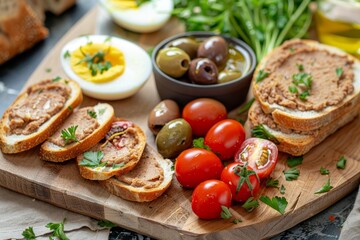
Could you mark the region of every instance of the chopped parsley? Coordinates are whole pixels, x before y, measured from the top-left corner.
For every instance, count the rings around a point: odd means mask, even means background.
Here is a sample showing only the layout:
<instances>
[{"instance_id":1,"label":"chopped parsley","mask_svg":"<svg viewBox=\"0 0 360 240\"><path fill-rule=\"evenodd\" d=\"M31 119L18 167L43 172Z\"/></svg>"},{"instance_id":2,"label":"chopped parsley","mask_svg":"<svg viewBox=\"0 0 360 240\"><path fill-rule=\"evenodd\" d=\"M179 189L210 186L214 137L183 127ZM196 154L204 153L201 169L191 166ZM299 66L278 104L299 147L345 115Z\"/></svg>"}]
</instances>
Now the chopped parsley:
<instances>
[{"instance_id":1,"label":"chopped parsley","mask_svg":"<svg viewBox=\"0 0 360 240\"><path fill-rule=\"evenodd\" d=\"M299 156L295 157L292 156L288 156L287 161L287 165L291 168L302 164L303 158L303 156Z\"/></svg>"},{"instance_id":2,"label":"chopped parsley","mask_svg":"<svg viewBox=\"0 0 360 240\"><path fill-rule=\"evenodd\" d=\"M336 75L339 77L341 77L343 73L343 68L339 67L337 68L336 69Z\"/></svg>"},{"instance_id":3,"label":"chopped parsley","mask_svg":"<svg viewBox=\"0 0 360 240\"><path fill-rule=\"evenodd\" d=\"M329 170L321 166L320 170L320 174L323 175L328 175L330 173Z\"/></svg>"},{"instance_id":4,"label":"chopped parsley","mask_svg":"<svg viewBox=\"0 0 360 240\"><path fill-rule=\"evenodd\" d=\"M238 110L237 114L239 114L239 115L244 113L247 112L254 102L255 100L255 98L250 99L245 105L244 105Z\"/></svg>"},{"instance_id":5,"label":"chopped parsley","mask_svg":"<svg viewBox=\"0 0 360 240\"><path fill-rule=\"evenodd\" d=\"M299 98L304 101L305 101L308 96L310 96L310 92L309 91L312 87L312 77L310 74L302 72L298 73L297 73L292 76L293 81L291 82L295 85L293 86L289 86L289 91L292 93L296 93L297 95L299 91L297 87L303 85L305 88L305 90L299 94ZM299 70L301 71L303 70L300 70L301 67L298 66ZM303 69L303 66L301 64L302 68Z\"/></svg>"},{"instance_id":6,"label":"chopped parsley","mask_svg":"<svg viewBox=\"0 0 360 240\"><path fill-rule=\"evenodd\" d=\"M123 161L122 163L118 164L114 164L112 165L112 169L115 169L120 168L126 165L125 164Z\"/></svg>"},{"instance_id":7,"label":"chopped parsley","mask_svg":"<svg viewBox=\"0 0 360 240\"><path fill-rule=\"evenodd\" d=\"M104 43L109 42L111 42L112 38L113 37L109 36L105 38Z\"/></svg>"},{"instance_id":8,"label":"chopped parsley","mask_svg":"<svg viewBox=\"0 0 360 240\"><path fill-rule=\"evenodd\" d=\"M288 170L284 171L283 172L285 176L286 181L290 181L297 180L300 174L300 171L295 167L293 167Z\"/></svg>"},{"instance_id":9,"label":"chopped parsley","mask_svg":"<svg viewBox=\"0 0 360 240\"><path fill-rule=\"evenodd\" d=\"M107 228L111 228L116 227L116 225L110 221L108 220L102 220L98 221L97 225L101 227Z\"/></svg>"},{"instance_id":10,"label":"chopped parsley","mask_svg":"<svg viewBox=\"0 0 360 240\"><path fill-rule=\"evenodd\" d=\"M87 110L87 114L91 117L96 119L97 117L97 115L95 111Z\"/></svg>"},{"instance_id":11,"label":"chopped parsley","mask_svg":"<svg viewBox=\"0 0 360 240\"><path fill-rule=\"evenodd\" d=\"M64 223L66 219L64 219L63 222L59 223L49 223L45 226L48 228L53 231L52 235L53 236L48 238L50 239L54 239L51 237L56 237L61 240L69 240L69 238L65 235L64 228Z\"/></svg>"},{"instance_id":12,"label":"chopped parsley","mask_svg":"<svg viewBox=\"0 0 360 240\"><path fill-rule=\"evenodd\" d=\"M288 87L289 92L294 93L298 93L298 90L296 86L292 85Z\"/></svg>"},{"instance_id":13,"label":"chopped parsley","mask_svg":"<svg viewBox=\"0 0 360 240\"><path fill-rule=\"evenodd\" d=\"M202 137L198 138L197 138L193 140L193 147L196 148L200 148L205 149L209 151L211 151L210 147L204 143L204 138Z\"/></svg>"},{"instance_id":14,"label":"chopped parsley","mask_svg":"<svg viewBox=\"0 0 360 240\"><path fill-rule=\"evenodd\" d=\"M297 67L299 71L304 71L304 67L303 64L296 64Z\"/></svg>"},{"instance_id":15,"label":"chopped parsley","mask_svg":"<svg viewBox=\"0 0 360 240\"><path fill-rule=\"evenodd\" d=\"M269 72L267 72L262 69L260 70L259 71L256 77L256 83L260 82L264 79L269 76Z\"/></svg>"},{"instance_id":16,"label":"chopped parsley","mask_svg":"<svg viewBox=\"0 0 360 240\"><path fill-rule=\"evenodd\" d=\"M100 109L99 112L99 116L102 116L106 110L106 108L102 108L104 109Z\"/></svg>"},{"instance_id":17,"label":"chopped parsley","mask_svg":"<svg viewBox=\"0 0 360 240\"><path fill-rule=\"evenodd\" d=\"M259 204L258 200L254 199L254 197L249 197L242 206L247 212L251 212L256 208L260 205Z\"/></svg>"},{"instance_id":18,"label":"chopped parsley","mask_svg":"<svg viewBox=\"0 0 360 240\"><path fill-rule=\"evenodd\" d=\"M310 96L310 94L308 90L307 90L303 92L299 95L299 97L300 99L304 101L305 101L308 96Z\"/></svg>"},{"instance_id":19,"label":"chopped parsley","mask_svg":"<svg viewBox=\"0 0 360 240\"><path fill-rule=\"evenodd\" d=\"M65 51L65 52L63 56L65 59L71 57L69 50Z\"/></svg>"},{"instance_id":20,"label":"chopped parsley","mask_svg":"<svg viewBox=\"0 0 360 240\"><path fill-rule=\"evenodd\" d=\"M285 197L280 197L276 196L271 199L269 197L265 196L261 196L260 198L260 202L261 201L274 209L283 215L285 212L286 206L287 208L288 203Z\"/></svg>"},{"instance_id":21,"label":"chopped parsley","mask_svg":"<svg viewBox=\"0 0 360 240\"><path fill-rule=\"evenodd\" d=\"M27 228L22 232L22 236L27 240L35 240L36 238L35 234L33 230L33 227L29 227Z\"/></svg>"},{"instance_id":22,"label":"chopped parsley","mask_svg":"<svg viewBox=\"0 0 360 240\"><path fill-rule=\"evenodd\" d=\"M48 73L49 73L53 70L51 68L47 68L44 70Z\"/></svg>"},{"instance_id":23,"label":"chopped parsley","mask_svg":"<svg viewBox=\"0 0 360 240\"><path fill-rule=\"evenodd\" d=\"M278 188L279 182L277 179L274 179L270 177L270 179L269 177L266 181L266 187L273 187Z\"/></svg>"},{"instance_id":24,"label":"chopped parsley","mask_svg":"<svg viewBox=\"0 0 360 240\"><path fill-rule=\"evenodd\" d=\"M68 108L71 112L73 109L74 108L70 105L69 104Z\"/></svg>"},{"instance_id":25,"label":"chopped parsley","mask_svg":"<svg viewBox=\"0 0 360 240\"><path fill-rule=\"evenodd\" d=\"M88 151L84 153L83 156L84 157L79 164L80 166L84 166L92 168L101 167L102 167L106 166L107 162L101 162L104 156L104 153L101 151L96 151L98 152L92 151Z\"/></svg>"},{"instance_id":26,"label":"chopped parsley","mask_svg":"<svg viewBox=\"0 0 360 240\"><path fill-rule=\"evenodd\" d=\"M338 161L337 160L336 167L339 169L345 169L345 167L347 159L343 156L342 155Z\"/></svg>"},{"instance_id":27,"label":"chopped parsley","mask_svg":"<svg viewBox=\"0 0 360 240\"><path fill-rule=\"evenodd\" d=\"M280 192L282 195L285 194L286 189L284 185L281 185L280 190Z\"/></svg>"},{"instance_id":28,"label":"chopped parsley","mask_svg":"<svg viewBox=\"0 0 360 240\"><path fill-rule=\"evenodd\" d=\"M57 76L51 80L53 81L51 82L57 82L61 80L62 78L58 76Z\"/></svg>"},{"instance_id":29,"label":"chopped parsley","mask_svg":"<svg viewBox=\"0 0 360 240\"><path fill-rule=\"evenodd\" d=\"M314 193L316 194L320 194L323 193L328 192L334 187L330 185L330 178L328 178L327 182L318 190Z\"/></svg>"},{"instance_id":30,"label":"chopped parsley","mask_svg":"<svg viewBox=\"0 0 360 240\"><path fill-rule=\"evenodd\" d=\"M256 137L266 139L271 141L275 143L275 144L279 144L280 143L276 138L276 137L271 134L262 124L260 124L256 126L251 130L253 136Z\"/></svg>"},{"instance_id":31,"label":"chopped parsley","mask_svg":"<svg viewBox=\"0 0 360 240\"><path fill-rule=\"evenodd\" d=\"M86 63L87 66L91 72L92 77L93 76L95 76L99 73L101 74L105 71L109 70L112 66L111 62L105 60L105 53L101 50L100 50L92 55L88 53L84 53L81 49L81 46L80 48L81 52L84 56L85 57L76 64L77 65L82 63Z\"/></svg>"},{"instance_id":32,"label":"chopped parsley","mask_svg":"<svg viewBox=\"0 0 360 240\"><path fill-rule=\"evenodd\" d=\"M65 141L65 146L70 141L78 142L78 140L75 133L78 126L77 125L75 126L71 126L67 129L65 129L61 130L61 136Z\"/></svg>"}]
</instances>

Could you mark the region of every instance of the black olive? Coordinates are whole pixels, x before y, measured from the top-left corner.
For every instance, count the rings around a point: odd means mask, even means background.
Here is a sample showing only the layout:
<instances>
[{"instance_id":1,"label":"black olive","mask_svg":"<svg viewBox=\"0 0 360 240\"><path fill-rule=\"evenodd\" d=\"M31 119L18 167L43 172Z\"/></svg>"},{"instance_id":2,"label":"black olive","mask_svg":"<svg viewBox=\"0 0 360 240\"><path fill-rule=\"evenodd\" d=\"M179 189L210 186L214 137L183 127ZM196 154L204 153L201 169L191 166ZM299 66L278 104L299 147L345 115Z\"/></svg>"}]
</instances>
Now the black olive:
<instances>
[{"instance_id":1,"label":"black olive","mask_svg":"<svg viewBox=\"0 0 360 240\"><path fill-rule=\"evenodd\" d=\"M222 68L225 66L228 56L228 44L225 39L219 36L215 36L207 39L203 41L200 45L198 49L197 56L199 58L207 58L213 61L218 67Z\"/></svg>"},{"instance_id":2,"label":"black olive","mask_svg":"<svg viewBox=\"0 0 360 240\"><path fill-rule=\"evenodd\" d=\"M188 75L191 81L195 83L205 85L212 84L216 84L218 81L218 70L214 62L206 58L198 58L191 61L190 64L189 68Z\"/></svg>"}]
</instances>

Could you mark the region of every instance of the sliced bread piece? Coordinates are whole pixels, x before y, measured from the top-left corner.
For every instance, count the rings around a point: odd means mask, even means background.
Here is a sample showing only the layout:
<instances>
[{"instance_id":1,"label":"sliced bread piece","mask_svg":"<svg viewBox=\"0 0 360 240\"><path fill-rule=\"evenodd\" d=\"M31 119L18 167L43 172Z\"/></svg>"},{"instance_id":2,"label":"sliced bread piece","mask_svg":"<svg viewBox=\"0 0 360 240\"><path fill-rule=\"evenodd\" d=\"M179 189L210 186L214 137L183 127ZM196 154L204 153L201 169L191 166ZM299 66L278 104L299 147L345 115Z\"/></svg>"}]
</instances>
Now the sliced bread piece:
<instances>
[{"instance_id":1,"label":"sliced bread piece","mask_svg":"<svg viewBox=\"0 0 360 240\"><path fill-rule=\"evenodd\" d=\"M261 125L265 131L271 134L276 139L279 144L277 146L280 151L296 156L300 156L305 154L315 146L322 142L324 139L351 121L358 116L360 109L360 104L350 111L347 112L342 116L316 130L304 131L294 130L286 128L277 124L272 117L271 114L265 114L259 104L256 100L249 110L248 119L245 125L247 138L251 136L251 130L255 127Z\"/></svg>"},{"instance_id":2,"label":"sliced bread piece","mask_svg":"<svg viewBox=\"0 0 360 240\"><path fill-rule=\"evenodd\" d=\"M102 142L99 143L86 152L77 157L77 161L81 176L87 179L94 180L105 180L115 175L118 175L126 173L133 169L139 161L146 145L146 138L142 129L131 121L118 118L113 121L110 131L106 135Z\"/></svg>"},{"instance_id":3,"label":"sliced bread piece","mask_svg":"<svg viewBox=\"0 0 360 240\"><path fill-rule=\"evenodd\" d=\"M63 123L54 135L50 137L47 141L43 143L40 149L40 158L44 160L55 162L62 162L76 157L89 149L102 140L111 127L114 117L114 110L112 106L106 103L100 103L92 107L85 107L74 111L72 115ZM67 135L70 129L76 127L74 134L76 141Z\"/></svg>"},{"instance_id":4,"label":"sliced bread piece","mask_svg":"<svg viewBox=\"0 0 360 240\"><path fill-rule=\"evenodd\" d=\"M307 40L292 40L285 43L280 47L275 49L260 62L254 74L253 85L253 91L255 98L259 101L264 112L268 114L271 113L275 122L287 128L295 129L305 131L317 129L324 125L328 124L353 108L360 102L360 61L355 58L336 48L321 44L315 41Z\"/></svg>"},{"instance_id":5,"label":"sliced bread piece","mask_svg":"<svg viewBox=\"0 0 360 240\"><path fill-rule=\"evenodd\" d=\"M29 87L15 99L11 106L6 110L1 120L0 127L0 145L2 153L16 153L28 150L43 142L52 135L72 112L72 109L81 104L83 97L80 87L76 82L63 79L57 79L55 80L44 80Z\"/></svg>"},{"instance_id":6,"label":"sliced bread piece","mask_svg":"<svg viewBox=\"0 0 360 240\"><path fill-rule=\"evenodd\" d=\"M100 184L109 192L126 200L138 202L147 202L155 199L162 195L171 184L172 180L173 172L172 168L173 164L169 159L165 159L156 151L147 144L140 161L133 170L125 174L116 176L104 181L100 181Z\"/></svg>"}]
</instances>

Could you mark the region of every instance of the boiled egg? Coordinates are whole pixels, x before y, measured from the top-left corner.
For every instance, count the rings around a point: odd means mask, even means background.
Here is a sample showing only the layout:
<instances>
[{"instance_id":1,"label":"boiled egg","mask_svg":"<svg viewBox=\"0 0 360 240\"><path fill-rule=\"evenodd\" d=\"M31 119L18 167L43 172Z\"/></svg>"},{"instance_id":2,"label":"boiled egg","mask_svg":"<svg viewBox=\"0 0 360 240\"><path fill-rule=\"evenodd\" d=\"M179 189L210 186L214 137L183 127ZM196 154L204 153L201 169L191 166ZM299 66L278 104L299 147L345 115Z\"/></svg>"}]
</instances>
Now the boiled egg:
<instances>
[{"instance_id":1,"label":"boiled egg","mask_svg":"<svg viewBox=\"0 0 360 240\"><path fill-rule=\"evenodd\" d=\"M103 35L88 35L74 39L66 44L62 49L60 57L61 63L64 70L68 77L78 82L85 95L102 100L117 100L127 98L137 93L150 77L152 70L151 60L147 52L135 44L126 40L120 38Z\"/></svg>"},{"instance_id":2,"label":"boiled egg","mask_svg":"<svg viewBox=\"0 0 360 240\"><path fill-rule=\"evenodd\" d=\"M173 9L173 0L156 0L144 1L138 6L137 1L133 0L100 0L100 2L109 13L112 17L113 21L122 27L135 32L144 33L151 32L155 31L159 29L168 21L171 16L171 13Z\"/></svg>"}]
</instances>

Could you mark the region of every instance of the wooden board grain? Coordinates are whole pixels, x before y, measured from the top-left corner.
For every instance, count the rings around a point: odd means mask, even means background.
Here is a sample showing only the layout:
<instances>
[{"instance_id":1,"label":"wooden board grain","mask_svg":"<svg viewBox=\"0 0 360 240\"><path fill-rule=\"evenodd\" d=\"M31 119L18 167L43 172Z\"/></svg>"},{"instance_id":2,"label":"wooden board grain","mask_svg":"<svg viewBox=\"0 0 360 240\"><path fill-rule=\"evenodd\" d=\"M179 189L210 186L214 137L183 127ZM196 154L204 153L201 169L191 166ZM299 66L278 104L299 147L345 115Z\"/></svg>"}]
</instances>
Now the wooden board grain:
<instances>
[{"instance_id":1,"label":"wooden board grain","mask_svg":"<svg viewBox=\"0 0 360 240\"><path fill-rule=\"evenodd\" d=\"M285 196L288 202L285 215L280 214L264 204L251 213L245 212L240 205L235 203L231 210L235 217L242 219L240 223L234 224L226 220L203 221L198 219L191 211L191 191L182 189L175 179L166 193L155 201L148 203L133 203L107 193L97 182L82 179L74 162L68 162L59 164L44 162L38 159L38 148L22 153L14 155L6 155L0 154L0 185L18 192L85 215L99 219L107 219L123 227L161 239L261 239L272 236L289 228L323 210L342 198L359 185L360 179L360 149L358 145L360 141L360 122L358 118L328 138L321 144L309 152L304 158L303 164L299 166L300 176L296 181L288 182L284 180L283 170L288 168L285 163L286 155L280 155L278 164L272 176L280 181L286 188ZM145 131L149 145L154 145L154 138L147 127L147 116L149 112L159 101L152 76L144 87L134 96L128 99L110 102L114 106L117 116L132 120L141 126ZM28 81L27 85L31 84L45 78L51 78L57 75L65 76L60 64L59 55L62 46L70 40L80 35L94 33L98 11L96 8L90 12L64 36L38 67ZM163 39L182 30L173 19L164 29L156 33L140 35L124 32L127 37L136 38L138 43L145 48L151 47ZM313 193L327 181L328 176L320 175L319 170L321 166L330 170L331 185L334 187L329 193L317 195ZM345 170L338 170L335 163L342 154L347 158L347 165ZM268 189L262 189L260 195L275 196L282 196L276 188ZM83 105L95 105L98 100L85 97ZM51 73L47 72L46 68L52 68Z\"/></svg>"}]
</instances>

